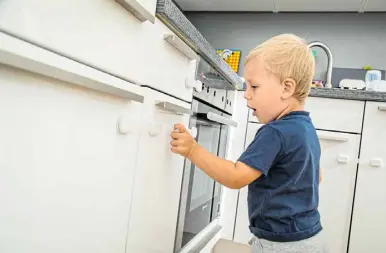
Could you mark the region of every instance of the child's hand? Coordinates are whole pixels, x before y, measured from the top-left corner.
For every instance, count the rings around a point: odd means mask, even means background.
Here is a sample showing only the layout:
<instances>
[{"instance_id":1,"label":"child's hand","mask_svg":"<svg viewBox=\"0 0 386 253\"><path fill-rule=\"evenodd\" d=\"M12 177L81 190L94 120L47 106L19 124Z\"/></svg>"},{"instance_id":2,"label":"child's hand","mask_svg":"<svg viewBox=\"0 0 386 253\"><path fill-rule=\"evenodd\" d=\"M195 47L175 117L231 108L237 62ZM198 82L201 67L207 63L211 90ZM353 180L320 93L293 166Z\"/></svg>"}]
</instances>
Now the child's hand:
<instances>
[{"instance_id":1,"label":"child's hand","mask_svg":"<svg viewBox=\"0 0 386 253\"><path fill-rule=\"evenodd\" d=\"M177 124L175 125L174 126L174 130L171 134L172 139L171 144L171 151L174 153L179 154L185 157L189 157L190 156L197 145L197 143L194 138L193 138L183 124Z\"/></svg>"}]
</instances>

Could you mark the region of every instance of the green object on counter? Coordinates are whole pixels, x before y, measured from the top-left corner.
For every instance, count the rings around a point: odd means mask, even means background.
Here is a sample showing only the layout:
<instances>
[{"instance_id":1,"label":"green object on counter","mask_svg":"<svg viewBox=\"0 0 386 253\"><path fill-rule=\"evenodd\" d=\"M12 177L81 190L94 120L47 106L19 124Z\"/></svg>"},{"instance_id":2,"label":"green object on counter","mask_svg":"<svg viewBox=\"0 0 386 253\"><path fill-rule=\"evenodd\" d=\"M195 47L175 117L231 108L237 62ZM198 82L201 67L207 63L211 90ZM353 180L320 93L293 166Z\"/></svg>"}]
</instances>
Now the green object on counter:
<instances>
[{"instance_id":1,"label":"green object on counter","mask_svg":"<svg viewBox=\"0 0 386 253\"><path fill-rule=\"evenodd\" d=\"M372 66L364 66L363 69L366 70L372 70Z\"/></svg>"}]
</instances>

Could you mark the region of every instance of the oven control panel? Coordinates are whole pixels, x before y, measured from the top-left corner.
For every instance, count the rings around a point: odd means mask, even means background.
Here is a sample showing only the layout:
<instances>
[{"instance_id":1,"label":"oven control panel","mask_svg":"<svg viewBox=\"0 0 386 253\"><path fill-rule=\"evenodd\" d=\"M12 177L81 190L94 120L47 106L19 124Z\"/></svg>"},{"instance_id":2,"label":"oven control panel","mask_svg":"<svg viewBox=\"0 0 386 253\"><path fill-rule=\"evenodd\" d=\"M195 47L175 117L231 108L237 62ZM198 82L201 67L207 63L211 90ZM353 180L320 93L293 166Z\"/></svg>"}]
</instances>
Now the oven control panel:
<instances>
[{"instance_id":1,"label":"oven control panel","mask_svg":"<svg viewBox=\"0 0 386 253\"><path fill-rule=\"evenodd\" d=\"M235 91L229 90L219 89L210 87L202 83L201 89L195 89L193 95L193 96L202 100L212 105L217 108L225 111L231 114L232 114L233 110L234 96Z\"/></svg>"}]
</instances>

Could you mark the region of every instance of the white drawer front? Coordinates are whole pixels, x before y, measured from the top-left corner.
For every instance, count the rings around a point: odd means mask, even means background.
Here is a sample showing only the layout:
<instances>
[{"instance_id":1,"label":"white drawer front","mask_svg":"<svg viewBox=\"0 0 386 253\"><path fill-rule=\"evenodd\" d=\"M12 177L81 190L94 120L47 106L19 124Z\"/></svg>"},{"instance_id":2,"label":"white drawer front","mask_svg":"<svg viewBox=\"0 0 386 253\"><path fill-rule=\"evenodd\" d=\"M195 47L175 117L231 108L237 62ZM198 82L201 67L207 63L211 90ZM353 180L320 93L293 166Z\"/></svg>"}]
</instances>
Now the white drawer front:
<instances>
[{"instance_id":1,"label":"white drawer front","mask_svg":"<svg viewBox=\"0 0 386 253\"><path fill-rule=\"evenodd\" d=\"M6 0L1 2L0 15L0 29L61 54L131 82L153 87L187 101L191 101L193 89L184 87L186 78L193 79L191 73L195 71L195 67L190 65L188 58L164 40L164 35L173 33L162 22L156 19L154 24L147 22L141 22L114 0L90 0L44 1L44 5L38 0L24 1L20 0Z\"/></svg>"},{"instance_id":2,"label":"white drawer front","mask_svg":"<svg viewBox=\"0 0 386 253\"><path fill-rule=\"evenodd\" d=\"M191 105L155 91L148 89L145 93L145 118L147 119L142 128L138 153L138 160L136 173L134 183L132 203L128 234L127 253L138 252L148 252L169 253L173 252L178 214L184 161L183 157L171 152L170 147L170 143L171 139L170 134L175 123L181 123L188 126L190 116L187 114L178 114L186 109L190 109ZM173 108L178 111L166 109L162 109L154 104L160 101L170 103L167 108Z\"/></svg>"},{"instance_id":3,"label":"white drawer front","mask_svg":"<svg viewBox=\"0 0 386 253\"><path fill-rule=\"evenodd\" d=\"M310 116L316 128L322 130L331 130L344 132L357 133L361 133L362 124L364 108L364 102L360 101L343 100L323 98L313 97L309 97L306 101L305 110L310 112Z\"/></svg>"}]
</instances>

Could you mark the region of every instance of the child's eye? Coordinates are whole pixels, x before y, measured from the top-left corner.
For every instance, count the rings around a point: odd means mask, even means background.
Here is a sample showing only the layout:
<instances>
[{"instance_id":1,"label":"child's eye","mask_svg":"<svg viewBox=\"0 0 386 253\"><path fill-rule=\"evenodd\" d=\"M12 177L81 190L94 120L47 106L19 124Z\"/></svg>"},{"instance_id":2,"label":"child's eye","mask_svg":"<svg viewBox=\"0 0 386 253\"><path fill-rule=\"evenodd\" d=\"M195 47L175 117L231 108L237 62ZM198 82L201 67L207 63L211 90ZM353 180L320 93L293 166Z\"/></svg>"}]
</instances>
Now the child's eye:
<instances>
[{"instance_id":1,"label":"child's eye","mask_svg":"<svg viewBox=\"0 0 386 253\"><path fill-rule=\"evenodd\" d=\"M253 85L252 84L251 88L255 89L259 87L257 85Z\"/></svg>"}]
</instances>

